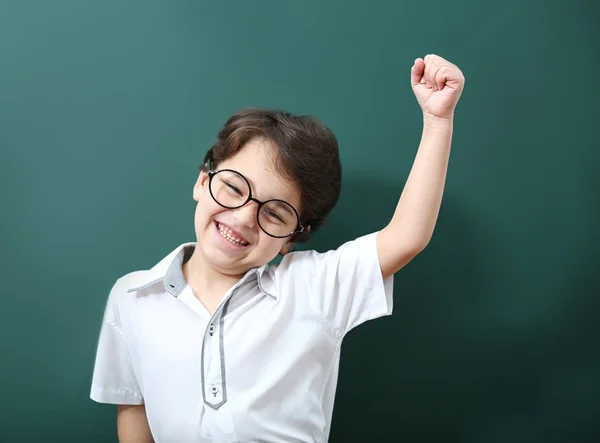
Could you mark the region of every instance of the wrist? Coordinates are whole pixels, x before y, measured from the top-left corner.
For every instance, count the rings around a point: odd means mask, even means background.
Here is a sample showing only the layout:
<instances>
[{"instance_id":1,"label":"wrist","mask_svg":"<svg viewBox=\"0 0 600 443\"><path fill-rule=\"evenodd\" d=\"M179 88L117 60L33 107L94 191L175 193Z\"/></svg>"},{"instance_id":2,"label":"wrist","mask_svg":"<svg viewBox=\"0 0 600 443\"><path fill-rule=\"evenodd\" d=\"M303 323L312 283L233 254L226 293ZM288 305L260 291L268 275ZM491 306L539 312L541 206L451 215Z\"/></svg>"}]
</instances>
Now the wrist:
<instances>
[{"instance_id":1,"label":"wrist","mask_svg":"<svg viewBox=\"0 0 600 443\"><path fill-rule=\"evenodd\" d=\"M434 129L446 129L453 126L454 114L445 117L441 117L433 114L423 113L423 122L424 126Z\"/></svg>"},{"instance_id":2,"label":"wrist","mask_svg":"<svg viewBox=\"0 0 600 443\"><path fill-rule=\"evenodd\" d=\"M445 139L452 136L453 130L453 116L445 117L443 118L438 116L427 114L423 114L423 132L422 137L427 140L432 138L438 139L440 138Z\"/></svg>"}]
</instances>

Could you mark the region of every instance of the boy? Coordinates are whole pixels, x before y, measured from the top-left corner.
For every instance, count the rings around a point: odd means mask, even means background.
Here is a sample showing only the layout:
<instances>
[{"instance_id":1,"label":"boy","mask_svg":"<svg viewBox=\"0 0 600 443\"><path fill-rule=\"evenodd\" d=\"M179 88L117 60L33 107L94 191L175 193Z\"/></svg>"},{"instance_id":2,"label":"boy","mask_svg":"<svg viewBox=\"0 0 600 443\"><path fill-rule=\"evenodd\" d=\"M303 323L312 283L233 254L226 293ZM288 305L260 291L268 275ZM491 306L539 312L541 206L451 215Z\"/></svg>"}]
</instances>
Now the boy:
<instances>
[{"instance_id":1,"label":"boy","mask_svg":"<svg viewBox=\"0 0 600 443\"><path fill-rule=\"evenodd\" d=\"M220 132L214 146L209 150L192 193L197 203L194 223L197 241L179 246L150 270L133 272L117 280L109 295L99 341L91 393L94 401L117 404L119 442L325 442L329 435L342 339L349 330L366 321L392 313L392 276L425 248L431 238L441 202L451 144L454 111L465 82L459 68L440 57L431 55L416 60L411 70L411 84L424 117L422 139L411 173L390 223L380 231L349 242L325 254L309 251L288 253L295 242L305 241L321 224L338 199L341 175L337 143L331 131L312 118L261 110L245 110L231 117ZM280 253L284 256L277 267L267 264Z\"/></svg>"}]
</instances>

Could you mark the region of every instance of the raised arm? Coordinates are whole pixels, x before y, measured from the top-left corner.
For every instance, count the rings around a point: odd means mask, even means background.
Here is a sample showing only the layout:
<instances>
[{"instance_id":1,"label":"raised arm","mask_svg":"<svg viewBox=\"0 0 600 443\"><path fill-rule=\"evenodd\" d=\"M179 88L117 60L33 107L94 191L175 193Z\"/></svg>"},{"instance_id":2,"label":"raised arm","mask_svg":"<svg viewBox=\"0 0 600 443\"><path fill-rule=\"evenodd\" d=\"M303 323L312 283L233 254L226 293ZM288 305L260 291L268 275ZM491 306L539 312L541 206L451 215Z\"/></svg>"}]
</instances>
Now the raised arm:
<instances>
[{"instance_id":1,"label":"raised arm","mask_svg":"<svg viewBox=\"0 0 600 443\"><path fill-rule=\"evenodd\" d=\"M410 173L390 223L378 233L377 246L382 274L385 278L397 272L408 263L427 246L432 236L438 216L445 184L453 130L454 111L463 89L465 81L463 74L457 66L436 55L427 55L424 59L418 58L411 69L411 82L413 91L423 112L423 128L421 141Z\"/></svg>"}]
</instances>

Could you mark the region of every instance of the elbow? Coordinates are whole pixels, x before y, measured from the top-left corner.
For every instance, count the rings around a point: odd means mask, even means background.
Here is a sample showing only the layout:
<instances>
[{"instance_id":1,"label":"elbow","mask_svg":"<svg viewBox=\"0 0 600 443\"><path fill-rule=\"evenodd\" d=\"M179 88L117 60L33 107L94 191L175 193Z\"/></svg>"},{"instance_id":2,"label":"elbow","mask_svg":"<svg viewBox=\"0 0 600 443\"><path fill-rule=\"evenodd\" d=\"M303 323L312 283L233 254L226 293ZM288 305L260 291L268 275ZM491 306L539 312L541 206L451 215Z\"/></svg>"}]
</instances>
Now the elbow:
<instances>
[{"instance_id":1,"label":"elbow","mask_svg":"<svg viewBox=\"0 0 600 443\"><path fill-rule=\"evenodd\" d=\"M400 236L388 229L384 229L378 239L378 249L381 268L384 277L394 274L404 267L426 248L432 236L417 236L413 235L407 236Z\"/></svg>"},{"instance_id":2,"label":"elbow","mask_svg":"<svg viewBox=\"0 0 600 443\"><path fill-rule=\"evenodd\" d=\"M410 261L411 260L423 251L429 244L431 240L431 236L424 236L422 237L414 238L409 241L405 242L402 246L402 255L410 257Z\"/></svg>"},{"instance_id":3,"label":"elbow","mask_svg":"<svg viewBox=\"0 0 600 443\"><path fill-rule=\"evenodd\" d=\"M393 252L393 259L388 260L381 262L381 266L382 276L386 278L398 272L414 259L425 247L418 247L403 247Z\"/></svg>"},{"instance_id":4,"label":"elbow","mask_svg":"<svg viewBox=\"0 0 600 443\"><path fill-rule=\"evenodd\" d=\"M415 256L423 252L429 244L431 240L431 236L415 244L412 249L412 252Z\"/></svg>"},{"instance_id":5,"label":"elbow","mask_svg":"<svg viewBox=\"0 0 600 443\"><path fill-rule=\"evenodd\" d=\"M426 241L422 243L418 243L414 245L409 245L402 251L401 256L402 257L401 262L405 265L411 261L417 256L426 248L427 244Z\"/></svg>"}]
</instances>

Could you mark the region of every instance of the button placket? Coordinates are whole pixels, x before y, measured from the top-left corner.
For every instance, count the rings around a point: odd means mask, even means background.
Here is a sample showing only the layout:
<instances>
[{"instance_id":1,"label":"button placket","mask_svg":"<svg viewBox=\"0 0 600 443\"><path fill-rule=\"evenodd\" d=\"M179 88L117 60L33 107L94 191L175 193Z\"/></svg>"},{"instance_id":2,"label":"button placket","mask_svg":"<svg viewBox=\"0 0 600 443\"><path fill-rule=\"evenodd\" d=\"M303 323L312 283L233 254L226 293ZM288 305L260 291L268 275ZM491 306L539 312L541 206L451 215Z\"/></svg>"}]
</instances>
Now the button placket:
<instances>
[{"instance_id":1,"label":"button placket","mask_svg":"<svg viewBox=\"0 0 600 443\"><path fill-rule=\"evenodd\" d=\"M210 320L209 325L203 339L201 364L202 378L202 385L204 396L204 402L209 406L215 410L227 402L227 391L224 356L223 329L224 316L226 316L230 301L237 289L248 280L244 277L232 288L224 301L215 312ZM252 275L256 275L255 271Z\"/></svg>"},{"instance_id":2,"label":"button placket","mask_svg":"<svg viewBox=\"0 0 600 443\"><path fill-rule=\"evenodd\" d=\"M207 383L207 390L206 395L211 403L217 403L220 407L220 403L224 403L222 393L222 386L218 383Z\"/></svg>"},{"instance_id":3,"label":"button placket","mask_svg":"<svg viewBox=\"0 0 600 443\"><path fill-rule=\"evenodd\" d=\"M225 316L231 295L227 299L223 304L222 308L216 311L212 317L204 337L202 349L202 379L204 395L204 402L212 408L217 409L227 401L227 392L225 382L226 378L224 361L223 326L223 317Z\"/></svg>"},{"instance_id":4,"label":"button placket","mask_svg":"<svg viewBox=\"0 0 600 443\"><path fill-rule=\"evenodd\" d=\"M215 409L224 403L223 390L223 365L221 347L221 336L219 328L221 319L221 313L216 311L207 329L204 337L203 352L203 379L204 401L210 406Z\"/></svg>"}]
</instances>

